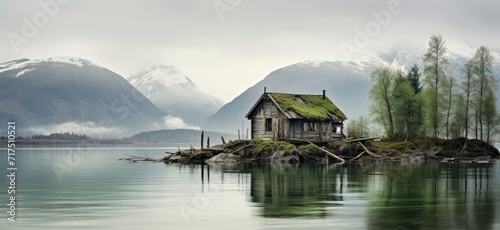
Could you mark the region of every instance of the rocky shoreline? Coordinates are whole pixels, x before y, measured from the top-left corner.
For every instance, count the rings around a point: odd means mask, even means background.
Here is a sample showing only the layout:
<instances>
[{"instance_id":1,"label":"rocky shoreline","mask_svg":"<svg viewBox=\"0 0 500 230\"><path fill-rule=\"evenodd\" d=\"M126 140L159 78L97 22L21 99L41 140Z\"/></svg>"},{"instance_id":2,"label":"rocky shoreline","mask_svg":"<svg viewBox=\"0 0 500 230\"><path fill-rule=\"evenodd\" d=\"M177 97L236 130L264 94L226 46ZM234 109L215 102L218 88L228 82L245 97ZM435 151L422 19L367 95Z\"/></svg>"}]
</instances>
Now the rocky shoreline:
<instances>
[{"instance_id":1,"label":"rocky shoreline","mask_svg":"<svg viewBox=\"0 0 500 230\"><path fill-rule=\"evenodd\" d=\"M225 164L248 163L288 163L292 164L303 163L317 163L324 164L342 162L377 162L381 163L388 162L414 163L435 162L487 163L494 162L500 158L500 152L494 146L478 140L470 140L463 138L451 140L440 140L426 139L413 142L406 141L400 142L378 141L367 140L359 141L344 140L326 143L322 147L312 143L293 144L288 142L279 142L255 140L244 140L232 141L225 144L214 146L210 148L180 150L157 161L167 163L196 164Z\"/></svg>"}]
</instances>

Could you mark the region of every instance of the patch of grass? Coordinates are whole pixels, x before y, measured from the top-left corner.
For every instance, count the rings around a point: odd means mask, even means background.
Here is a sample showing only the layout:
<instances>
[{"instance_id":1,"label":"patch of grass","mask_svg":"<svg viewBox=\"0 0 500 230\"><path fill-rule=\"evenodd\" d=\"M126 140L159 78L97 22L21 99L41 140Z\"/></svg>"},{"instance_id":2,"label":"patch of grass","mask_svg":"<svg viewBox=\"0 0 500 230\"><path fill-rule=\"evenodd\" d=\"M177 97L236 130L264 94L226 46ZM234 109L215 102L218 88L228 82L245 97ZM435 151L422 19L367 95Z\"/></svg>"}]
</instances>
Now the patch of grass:
<instances>
[{"instance_id":1,"label":"patch of grass","mask_svg":"<svg viewBox=\"0 0 500 230\"><path fill-rule=\"evenodd\" d=\"M417 149L417 145L416 147L415 143L409 141L397 142L379 141L381 142L371 142L372 146L382 149L389 149L400 150L409 149L413 150Z\"/></svg>"},{"instance_id":2,"label":"patch of grass","mask_svg":"<svg viewBox=\"0 0 500 230\"><path fill-rule=\"evenodd\" d=\"M432 146L431 149L432 151L436 151L444 149L440 146Z\"/></svg>"},{"instance_id":3,"label":"patch of grass","mask_svg":"<svg viewBox=\"0 0 500 230\"><path fill-rule=\"evenodd\" d=\"M227 143L231 146L233 146L230 148L236 149L240 147L242 147L246 145L253 144L253 141L249 140L232 140Z\"/></svg>"},{"instance_id":4,"label":"patch of grass","mask_svg":"<svg viewBox=\"0 0 500 230\"><path fill-rule=\"evenodd\" d=\"M294 146L296 145L291 144L289 145L287 145L283 147L283 156L288 156L298 152L296 147Z\"/></svg>"},{"instance_id":5,"label":"patch of grass","mask_svg":"<svg viewBox=\"0 0 500 230\"><path fill-rule=\"evenodd\" d=\"M321 95L299 95L276 93L271 93L272 98L277 102L284 111L293 111L303 118L317 120L324 120L329 119L329 113L334 115L343 120L347 120L347 118L343 112L328 98L323 99Z\"/></svg>"},{"instance_id":6,"label":"patch of grass","mask_svg":"<svg viewBox=\"0 0 500 230\"><path fill-rule=\"evenodd\" d=\"M258 140L253 140L252 143L255 144L254 151L253 149L254 154L259 155L263 153L264 152L270 152L278 150L281 150L285 156L292 154L297 151L296 147L292 144L287 142L280 141L274 142L276 141Z\"/></svg>"},{"instance_id":7,"label":"patch of grass","mask_svg":"<svg viewBox=\"0 0 500 230\"><path fill-rule=\"evenodd\" d=\"M323 157L325 154L319 147L313 144L309 144L307 145L302 145L298 147L298 151L300 155L305 156L310 156Z\"/></svg>"},{"instance_id":8,"label":"patch of grass","mask_svg":"<svg viewBox=\"0 0 500 230\"><path fill-rule=\"evenodd\" d=\"M302 152L303 151L313 151L318 149L319 148L315 145L313 144L309 144L307 145L302 145L298 147L298 150Z\"/></svg>"}]
</instances>

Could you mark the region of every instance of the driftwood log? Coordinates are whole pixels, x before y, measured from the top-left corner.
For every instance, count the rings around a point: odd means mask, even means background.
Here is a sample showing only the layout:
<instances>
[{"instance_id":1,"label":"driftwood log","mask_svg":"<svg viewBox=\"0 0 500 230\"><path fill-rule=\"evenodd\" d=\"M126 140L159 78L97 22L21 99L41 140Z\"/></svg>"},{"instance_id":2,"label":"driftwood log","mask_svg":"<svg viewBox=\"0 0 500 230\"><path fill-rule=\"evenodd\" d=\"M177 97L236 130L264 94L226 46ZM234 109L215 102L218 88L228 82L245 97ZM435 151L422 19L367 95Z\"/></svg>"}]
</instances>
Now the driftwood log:
<instances>
[{"instance_id":1,"label":"driftwood log","mask_svg":"<svg viewBox=\"0 0 500 230\"><path fill-rule=\"evenodd\" d=\"M364 151L362 152L355 157L351 159L350 160L350 161L354 161L360 158L362 155L366 153L366 151Z\"/></svg>"},{"instance_id":2,"label":"driftwood log","mask_svg":"<svg viewBox=\"0 0 500 230\"><path fill-rule=\"evenodd\" d=\"M129 156L131 157L121 158L118 160L124 160L128 161L132 163L141 162L141 161L146 162L156 162L154 163L162 162L162 159L156 159L149 157Z\"/></svg>"},{"instance_id":3,"label":"driftwood log","mask_svg":"<svg viewBox=\"0 0 500 230\"><path fill-rule=\"evenodd\" d=\"M347 162L344 159L326 150L327 149L322 148L311 142L308 142L311 144L315 146L321 150L322 151L336 159L344 163L345 162Z\"/></svg>"},{"instance_id":4,"label":"driftwood log","mask_svg":"<svg viewBox=\"0 0 500 230\"><path fill-rule=\"evenodd\" d=\"M240 151L250 147L251 147L255 146L252 144L248 144L250 145L246 145L235 150L229 153L232 154L238 154Z\"/></svg>"},{"instance_id":5,"label":"driftwood log","mask_svg":"<svg viewBox=\"0 0 500 230\"><path fill-rule=\"evenodd\" d=\"M377 158L381 158L382 156L377 155L370 151L370 149L369 151L367 147L360 142L357 143L363 148L365 152L369 154L371 156Z\"/></svg>"}]
</instances>

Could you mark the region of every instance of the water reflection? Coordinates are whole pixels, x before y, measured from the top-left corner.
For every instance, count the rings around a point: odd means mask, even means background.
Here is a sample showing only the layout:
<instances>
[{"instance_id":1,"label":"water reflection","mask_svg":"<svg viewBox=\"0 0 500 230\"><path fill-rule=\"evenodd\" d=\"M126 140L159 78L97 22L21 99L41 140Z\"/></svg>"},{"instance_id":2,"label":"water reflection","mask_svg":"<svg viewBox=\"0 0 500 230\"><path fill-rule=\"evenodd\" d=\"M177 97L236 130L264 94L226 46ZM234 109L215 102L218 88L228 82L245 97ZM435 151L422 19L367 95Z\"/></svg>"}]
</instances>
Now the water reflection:
<instances>
[{"instance_id":1,"label":"water reflection","mask_svg":"<svg viewBox=\"0 0 500 230\"><path fill-rule=\"evenodd\" d=\"M19 221L15 225L15 229L138 229L145 225L150 229L161 229L167 227L173 229L448 229L500 229L500 216L496 208L500 203L500 164L482 165L430 164L424 165L362 165L358 164L328 165L190 165L142 163L130 163L116 160L122 157L132 155L158 157L163 157L162 149L101 148L19 149L18 194ZM0 179L0 189L6 189L6 176ZM5 154L0 160L1 165L7 165ZM0 194L0 200L8 200L5 192ZM1 171L6 175L5 166Z\"/></svg>"},{"instance_id":2,"label":"water reflection","mask_svg":"<svg viewBox=\"0 0 500 230\"><path fill-rule=\"evenodd\" d=\"M493 165L489 164L477 165L455 164L434 164L416 167L397 165L382 166L373 167L372 171L381 173L374 178L373 193L370 204L368 223L371 229L392 229L396 228L407 229L493 229L495 214L495 191L490 184L493 180Z\"/></svg>"},{"instance_id":3,"label":"water reflection","mask_svg":"<svg viewBox=\"0 0 500 230\"><path fill-rule=\"evenodd\" d=\"M326 166L312 165L271 165L247 168L251 175L251 202L255 203L260 209L261 216L271 218L293 218L298 217L335 219L336 214L350 209L350 200L360 200L349 196L358 194L368 201L368 207L366 215L367 220L366 227L372 229L493 229L496 221L495 196L498 192L498 179L494 178L494 164L469 165L461 164L393 165L370 165L347 164Z\"/></svg>"},{"instance_id":4,"label":"water reflection","mask_svg":"<svg viewBox=\"0 0 500 230\"><path fill-rule=\"evenodd\" d=\"M268 166L256 167L251 170L251 201L257 203L262 207L262 216L267 217L281 218L300 217L316 217L323 218L330 214L327 210L335 210L335 208L343 206L344 192L364 192L366 183L364 176L356 173L349 173L353 170L357 170L357 165L352 165L352 167L344 167L341 165L331 165L327 166L319 165L266 165Z\"/></svg>"}]
</instances>

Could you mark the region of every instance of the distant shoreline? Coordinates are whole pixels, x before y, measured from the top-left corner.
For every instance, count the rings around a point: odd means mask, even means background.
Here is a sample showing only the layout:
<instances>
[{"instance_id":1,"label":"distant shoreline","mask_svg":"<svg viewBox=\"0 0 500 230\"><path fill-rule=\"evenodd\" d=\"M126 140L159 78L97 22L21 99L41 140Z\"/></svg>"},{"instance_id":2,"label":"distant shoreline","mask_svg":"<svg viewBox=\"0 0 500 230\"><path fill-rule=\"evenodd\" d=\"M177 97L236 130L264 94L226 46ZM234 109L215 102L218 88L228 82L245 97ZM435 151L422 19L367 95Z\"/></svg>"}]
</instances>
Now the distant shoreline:
<instances>
[{"instance_id":1,"label":"distant shoreline","mask_svg":"<svg viewBox=\"0 0 500 230\"><path fill-rule=\"evenodd\" d=\"M15 143L21 147L28 145L63 145L72 144L85 145L106 144L142 144L145 142L123 139L100 139L78 140L70 140L50 139L16 139ZM7 140L0 140L0 147L2 148L7 146Z\"/></svg>"}]
</instances>

